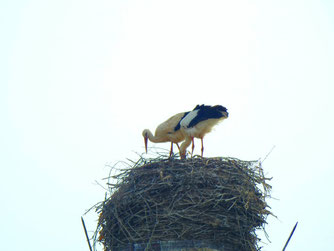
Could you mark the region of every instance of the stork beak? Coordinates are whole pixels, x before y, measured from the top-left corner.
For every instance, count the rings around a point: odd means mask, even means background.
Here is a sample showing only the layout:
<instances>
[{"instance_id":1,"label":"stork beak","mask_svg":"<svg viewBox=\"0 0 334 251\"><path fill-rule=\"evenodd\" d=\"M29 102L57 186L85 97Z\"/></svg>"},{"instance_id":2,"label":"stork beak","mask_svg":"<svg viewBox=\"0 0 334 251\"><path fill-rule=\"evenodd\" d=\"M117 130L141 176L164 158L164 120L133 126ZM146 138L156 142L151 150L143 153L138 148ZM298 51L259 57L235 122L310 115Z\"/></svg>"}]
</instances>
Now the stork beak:
<instances>
[{"instance_id":1,"label":"stork beak","mask_svg":"<svg viewBox=\"0 0 334 251\"><path fill-rule=\"evenodd\" d=\"M147 152L147 147L148 137L144 137L145 148L146 154Z\"/></svg>"}]
</instances>

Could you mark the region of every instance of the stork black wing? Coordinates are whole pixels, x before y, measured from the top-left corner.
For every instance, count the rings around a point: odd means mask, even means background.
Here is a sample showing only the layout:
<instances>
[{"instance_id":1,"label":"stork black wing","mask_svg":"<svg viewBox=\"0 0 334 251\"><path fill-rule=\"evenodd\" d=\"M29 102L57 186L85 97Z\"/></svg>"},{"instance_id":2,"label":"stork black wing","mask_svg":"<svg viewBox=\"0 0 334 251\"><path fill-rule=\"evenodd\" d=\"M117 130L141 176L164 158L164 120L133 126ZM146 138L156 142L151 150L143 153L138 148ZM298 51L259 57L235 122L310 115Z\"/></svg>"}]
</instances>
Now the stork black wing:
<instances>
[{"instance_id":1,"label":"stork black wing","mask_svg":"<svg viewBox=\"0 0 334 251\"><path fill-rule=\"evenodd\" d=\"M192 127L201 122L210 119L217 119L223 117L223 115L221 111L220 111L222 106L213 106L215 107L209 106L207 106L201 105L196 117L189 123L188 127ZM225 109L226 111L226 108Z\"/></svg>"},{"instance_id":2,"label":"stork black wing","mask_svg":"<svg viewBox=\"0 0 334 251\"><path fill-rule=\"evenodd\" d=\"M179 121L175 128L174 127L174 131L175 131L179 130L181 126L180 125L181 120L190 112L185 112L185 113Z\"/></svg>"}]
</instances>

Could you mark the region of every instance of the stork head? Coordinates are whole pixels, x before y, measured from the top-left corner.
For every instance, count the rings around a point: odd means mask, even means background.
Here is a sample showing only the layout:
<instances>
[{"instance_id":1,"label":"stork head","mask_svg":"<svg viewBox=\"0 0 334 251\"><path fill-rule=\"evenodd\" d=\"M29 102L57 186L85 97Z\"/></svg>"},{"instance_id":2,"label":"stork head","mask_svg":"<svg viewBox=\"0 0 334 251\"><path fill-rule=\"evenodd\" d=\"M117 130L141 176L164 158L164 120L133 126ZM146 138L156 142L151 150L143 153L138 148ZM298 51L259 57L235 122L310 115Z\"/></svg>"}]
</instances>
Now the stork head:
<instances>
[{"instance_id":1,"label":"stork head","mask_svg":"<svg viewBox=\"0 0 334 251\"><path fill-rule=\"evenodd\" d=\"M145 150L147 154L147 145L150 132L148 129L144 129L146 130L143 130L142 134L144 138Z\"/></svg>"}]
</instances>

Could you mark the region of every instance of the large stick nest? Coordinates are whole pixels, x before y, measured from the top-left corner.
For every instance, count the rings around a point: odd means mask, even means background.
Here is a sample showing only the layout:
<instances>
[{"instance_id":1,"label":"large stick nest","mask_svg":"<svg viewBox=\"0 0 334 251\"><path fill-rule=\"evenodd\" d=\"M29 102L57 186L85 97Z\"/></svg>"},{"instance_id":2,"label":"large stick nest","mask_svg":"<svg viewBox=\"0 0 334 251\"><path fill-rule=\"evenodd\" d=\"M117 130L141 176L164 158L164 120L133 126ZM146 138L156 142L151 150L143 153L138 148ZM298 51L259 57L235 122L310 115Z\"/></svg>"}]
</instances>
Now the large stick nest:
<instances>
[{"instance_id":1,"label":"large stick nest","mask_svg":"<svg viewBox=\"0 0 334 251\"><path fill-rule=\"evenodd\" d=\"M259 239L255 233L256 229L264 229L267 216L271 214L265 201L272 187L265 182L269 179L264 177L260 161L244 161L233 158L193 158L181 160L173 158L167 159L162 157L154 159L141 159L131 167L122 169L119 174L113 177L113 184L109 183L110 197L105 199L98 208L100 215L94 242L102 242L106 251L115 250L120 247L135 243L150 243L160 241L187 240L203 240L232 246L234 250L259 250Z\"/></svg>"}]
</instances>

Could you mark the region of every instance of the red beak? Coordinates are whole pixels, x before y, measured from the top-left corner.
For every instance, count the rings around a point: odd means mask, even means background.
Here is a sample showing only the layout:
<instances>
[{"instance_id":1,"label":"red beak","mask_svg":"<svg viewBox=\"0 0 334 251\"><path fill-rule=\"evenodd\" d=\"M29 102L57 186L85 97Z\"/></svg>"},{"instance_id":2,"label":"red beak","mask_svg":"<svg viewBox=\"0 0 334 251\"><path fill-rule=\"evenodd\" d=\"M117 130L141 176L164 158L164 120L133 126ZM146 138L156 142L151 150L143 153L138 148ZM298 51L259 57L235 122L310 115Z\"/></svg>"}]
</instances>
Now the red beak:
<instances>
[{"instance_id":1,"label":"red beak","mask_svg":"<svg viewBox=\"0 0 334 251\"><path fill-rule=\"evenodd\" d=\"M147 152L147 147L148 137L144 137L145 148L146 154Z\"/></svg>"}]
</instances>

